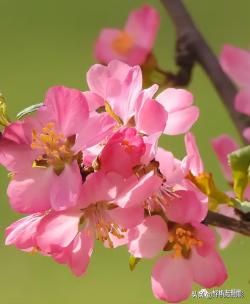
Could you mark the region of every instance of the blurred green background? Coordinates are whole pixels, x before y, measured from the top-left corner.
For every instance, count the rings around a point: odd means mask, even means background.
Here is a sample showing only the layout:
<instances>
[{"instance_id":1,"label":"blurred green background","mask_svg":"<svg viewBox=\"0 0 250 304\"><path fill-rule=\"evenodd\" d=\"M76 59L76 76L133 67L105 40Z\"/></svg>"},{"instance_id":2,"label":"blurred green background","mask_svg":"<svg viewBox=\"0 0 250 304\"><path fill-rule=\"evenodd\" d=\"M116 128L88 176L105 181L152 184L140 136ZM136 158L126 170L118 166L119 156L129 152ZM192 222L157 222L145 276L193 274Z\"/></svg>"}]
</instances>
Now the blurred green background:
<instances>
[{"instance_id":1,"label":"blurred green background","mask_svg":"<svg viewBox=\"0 0 250 304\"><path fill-rule=\"evenodd\" d=\"M85 73L94 61L92 54L93 43L102 27L121 27L130 11L145 3L140 0L120 1L114 0L98 1L62 0L58 1L48 0L39 1L25 0L0 0L0 90L7 98L10 115L14 118L16 113L25 107L41 101L47 89L51 86L59 84L86 90ZM0 304L59 304L74 303L147 304L160 303L152 296L150 284L150 272L154 261L144 261L139 264L135 272L131 273L128 268L128 255L125 249L106 250L98 243L86 276L82 278L75 278L66 267L56 264L49 258L24 253L9 247L4 247L3 231L5 227L19 217L10 210L5 193L8 181L6 172L1 167L1 205L0 216L1 222L0 277ZM210 0L205 1L187 0L186 4L202 32L217 54L225 42L247 48L250 44L250 29L249 22L250 0ZM215 178L222 189L226 186L210 146L210 139L224 132L238 138L235 130L217 95L206 76L200 68L196 66L190 87L201 110L200 119L194 129L207 170L214 172ZM188 299L185 303L209 302L210 303L250 303L250 239L237 237L229 248L221 253L228 268L229 278L223 289L240 288L245 292L245 299L219 299L207 300ZM159 0L146 1L159 9L161 16L161 26L155 47L155 53L164 68L175 69L173 60L174 46L174 33L172 25ZM183 138L164 138L162 142L164 146L176 153L179 157L183 156Z\"/></svg>"}]
</instances>

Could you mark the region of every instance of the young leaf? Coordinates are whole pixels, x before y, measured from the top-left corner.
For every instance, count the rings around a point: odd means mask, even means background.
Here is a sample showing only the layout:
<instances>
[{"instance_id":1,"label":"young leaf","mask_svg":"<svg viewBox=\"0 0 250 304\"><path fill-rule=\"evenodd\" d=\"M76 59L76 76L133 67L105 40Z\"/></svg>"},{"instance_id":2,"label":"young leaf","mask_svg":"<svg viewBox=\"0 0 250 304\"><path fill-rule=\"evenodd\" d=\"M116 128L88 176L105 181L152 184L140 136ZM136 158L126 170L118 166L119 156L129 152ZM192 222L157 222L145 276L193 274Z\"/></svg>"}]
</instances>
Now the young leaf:
<instances>
[{"instance_id":1,"label":"young leaf","mask_svg":"<svg viewBox=\"0 0 250 304\"><path fill-rule=\"evenodd\" d=\"M136 266L139 262L141 259L139 258L137 258L131 255L129 259L129 267L132 272L134 270Z\"/></svg>"},{"instance_id":2,"label":"young leaf","mask_svg":"<svg viewBox=\"0 0 250 304\"><path fill-rule=\"evenodd\" d=\"M28 114L29 114L39 109L43 104L44 103L38 103L24 109L17 114L17 119L21 119Z\"/></svg>"},{"instance_id":3,"label":"young leaf","mask_svg":"<svg viewBox=\"0 0 250 304\"><path fill-rule=\"evenodd\" d=\"M1 125L5 127L9 125L10 121L7 114L7 109L6 102L4 97L0 92L0 125Z\"/></svg>"},{"instance_id":4,"label":"young leaf","mask_svg":"<svg viewBox=\"0 0 250 304\"><path fill-rule=\"evenodd\" d=\"M232 171L233 178L234 184L234 191L236 195L236 197L242 201L245 189L247 186L250 179L250 145L249 145L233 152L229 155L229 161Z\"/></svg>"}]
</instances>

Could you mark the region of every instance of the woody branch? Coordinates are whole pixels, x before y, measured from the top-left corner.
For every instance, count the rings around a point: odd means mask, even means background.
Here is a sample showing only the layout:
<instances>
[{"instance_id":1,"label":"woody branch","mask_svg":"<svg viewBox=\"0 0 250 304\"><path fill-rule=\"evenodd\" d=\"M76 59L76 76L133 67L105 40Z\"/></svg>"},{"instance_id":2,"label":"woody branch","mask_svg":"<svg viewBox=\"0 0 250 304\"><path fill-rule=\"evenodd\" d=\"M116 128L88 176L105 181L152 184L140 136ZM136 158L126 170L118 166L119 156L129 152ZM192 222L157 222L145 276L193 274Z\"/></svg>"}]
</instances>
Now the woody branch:
<instances>
[{"instance_id":1,"label":"woody branch","mask_svg":"<svg viewBox=\"0 0 250 304\"><path fill-rule=\"evenodd\" d=\"M216 56L211 49L200 32L195 25L190 15L181 0L161 0L171 18L176 30L176 63L180 67L175 79L178 85L186 85L190 82L191 78L192 69L195 63L199 63L210 79L214 86L230 116L241 136L244 129L250 126L249 118L239 113L234 110L234 100L237 93L237 90L231 81L223 71ZM244 235L250 236L250 221L246 219L237 220L209 210L204 223L215 226L228 229ZM242 140L245 144L246 142L242 136Z\"/></svg>"}]
</instances>

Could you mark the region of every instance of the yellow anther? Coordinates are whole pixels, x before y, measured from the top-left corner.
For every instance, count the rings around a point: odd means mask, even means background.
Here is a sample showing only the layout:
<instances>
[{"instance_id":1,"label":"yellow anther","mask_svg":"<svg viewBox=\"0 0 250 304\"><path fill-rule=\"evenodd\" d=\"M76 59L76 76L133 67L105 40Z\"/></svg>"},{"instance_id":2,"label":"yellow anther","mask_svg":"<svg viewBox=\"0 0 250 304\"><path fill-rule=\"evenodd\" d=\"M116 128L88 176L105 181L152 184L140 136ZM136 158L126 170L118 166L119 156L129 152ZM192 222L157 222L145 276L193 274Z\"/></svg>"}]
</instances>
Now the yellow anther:
<instances>
[{"instance_id":1,"label":"yellow anther","mask_svg":"<svg viewBox=\"0 0 250 304\"><path fill-rule=\"evenodd\" d=\"M190 226L184 226L182 227L178 227L172 230L168 240L169 244L168 248L173 249L173 256L176 257L184 257L184 258L188 257L191 251L192 247L197 246L195 247L199 247L203 245L203 242L195 237L193 234L193 228Z\"/></svg>"},{"instance_id":2,"label":"yellow anther","mask_svg":"<svg viewBox=\"0 0 250 304\"><path fill-rule=\"evenodd\" d=\"M38 167L45 168L50 166L54 166L55 173L59 175L63 170L66 163L70 163L74 158L74 153L70 150L74 143L73 137L70 137L69 140L62 134L56 132L54 123L51 122L42 128L42 132L40 134L35 130L32 131L32 139L31 148L36 149L41 151L41 153L36 159L33 163L33 167Z\"/></svg>"},{"instance_id":3,"label":"yellow anther","mask_svg":"<svg viewBox=\"0 0 250 304\"><path fill-rule=\"evenodd\" d=\"M112 43L112 47L113 49L117 54L124 55L128 54L132 49L134 45L134 40L127 32L123 31L124 32L119 33L116 38L115 37Z\"/></svg>"}]
</instances>

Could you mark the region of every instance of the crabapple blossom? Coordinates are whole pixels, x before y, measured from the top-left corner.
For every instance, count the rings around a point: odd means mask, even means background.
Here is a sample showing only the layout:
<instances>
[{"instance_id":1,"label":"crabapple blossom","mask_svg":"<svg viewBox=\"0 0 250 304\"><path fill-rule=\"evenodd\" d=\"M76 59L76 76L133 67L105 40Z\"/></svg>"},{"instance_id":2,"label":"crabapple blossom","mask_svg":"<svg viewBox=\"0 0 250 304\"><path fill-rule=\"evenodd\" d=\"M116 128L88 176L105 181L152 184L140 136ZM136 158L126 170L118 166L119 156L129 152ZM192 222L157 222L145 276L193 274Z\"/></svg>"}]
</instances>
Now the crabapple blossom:
<instances>
[{"instance_id":1,"label":"crabapple blossom","mask_svg":"<svg viewBox=\"0 0 250 304\"><path fill-rule=\"evenodd\" d=\"M145 5L140 8L131 12L125 25L124 29L120 30L121 29L106 28L102 30L95 44L95 56L98 62L108 64L112 59L117 59L127 63L130 65L140 65L144 63L148 55L151 53L159 26L160 17L158 12L152 7L148 5Z\"/></svg>"},{"instance_id":2,"label":"crabapple blossom","mask_svg":"<svg viewBox=\"0 0 250 304\"><path fill-rule=\"evenodd\" d=\"M12 208L22 213L30 213L41 212L51 208L58 210L62 210L73 206L76 201L82 181L78 163L81 160L84 149L88 148L94 145L107 135L107 131L112 127L112 123L106 114L101 114L102 118L98 116L90 116L87 102L84 96L80 91L64 87L53 87L47 93L44 104L33 116L25 117L23 120L12 123L5 128L3 135L0 140L0 163L6 167L12 174L12 178L8 188L8 194Z\"/></svg>"},{"instance_id":3,"label":"crabapple blossom","mask_svg":"<svg viewBox=\"0 0 250 304\"><path fill-rule=\"evenodd\" d=\"M10 225L6 230L6 245L12 245L23 251L36 252L53 259L58 263L67 265L77 277L86 273L97 240L109 249L124 246L133 257L139 259L151 259L163 253L153 268L151 280L153 292L156 298L171 302L182 301L190 295L193 282L208 288L221 285L227 277L225 267L215 248L215 238L213 232L202 223L208 213L208 197L192 181L191 176L197 177L204 172L204 167L194 135L189 131L198 118L199 110L193 103L193 94L183 89L168 88L157 95L158 85L143 89L141 68L114 59L105 66L99 64L93 65L87 73L88 91L84 92L63 87L54 87L48 91L44 104L32 115L7 125L0 140L0 163L10 171L12 176L8 189L11 206L15 210L29 215ZM176 158L172 152L159 147L158 140L163 133L169 136L184 134L186 153L182 160ZM147 6L131 15L128 28L140 19L141 14L155 14ZM224 239L224 246L229 240L228 234Z\"/></svg>"}]
</instances>

